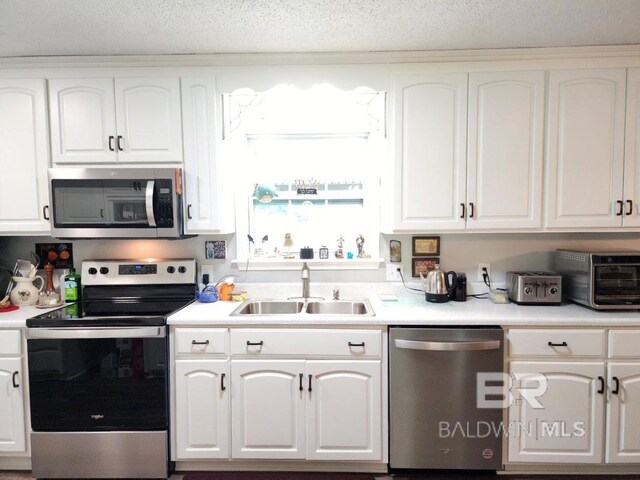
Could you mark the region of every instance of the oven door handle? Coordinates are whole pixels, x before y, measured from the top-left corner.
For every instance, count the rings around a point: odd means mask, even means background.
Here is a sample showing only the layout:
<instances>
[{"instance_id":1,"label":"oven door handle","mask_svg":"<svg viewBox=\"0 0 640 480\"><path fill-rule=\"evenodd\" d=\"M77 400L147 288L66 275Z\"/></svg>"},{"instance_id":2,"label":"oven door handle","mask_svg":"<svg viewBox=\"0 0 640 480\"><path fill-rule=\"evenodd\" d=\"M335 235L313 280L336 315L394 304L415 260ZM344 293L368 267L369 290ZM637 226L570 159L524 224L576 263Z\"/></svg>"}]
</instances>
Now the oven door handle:
<instances>
[{"instance_id":1,"label":"oven door handle","mask_svg":"<svg viewBox=\"0 0 640 480\"><path fill-rule=\"evenodd\" d=\"M166 327L120 327L116 328L108 327L82 328L27 328L27 339L92 339L115 338L156 338L166 336Z\"/></svg>"},{"instance_id":2,"label":"oven door handle","mask_svg":"<svg viewBox=\"0 0 640 480\"><path fill-rule=\"evenodd\" d=\"M395 347L399 349L419 350L438 351L471 351L492 350L496 350L500 348L500 340L464 342L447 342L425 341L418 341L395 339Z\"/></svg>"},{"instance_id":3,"label":"oven door handle","mask_svg":"<svg viewBox=\"0 0 640 480\"><path fill-rule=\"evenodd\" d=\"M154 214L153 196L155 187L155 180L148 180L145 193L145 202L147 218L150 227L156 227L156 222Z\"/></svg>"}]
</instances>

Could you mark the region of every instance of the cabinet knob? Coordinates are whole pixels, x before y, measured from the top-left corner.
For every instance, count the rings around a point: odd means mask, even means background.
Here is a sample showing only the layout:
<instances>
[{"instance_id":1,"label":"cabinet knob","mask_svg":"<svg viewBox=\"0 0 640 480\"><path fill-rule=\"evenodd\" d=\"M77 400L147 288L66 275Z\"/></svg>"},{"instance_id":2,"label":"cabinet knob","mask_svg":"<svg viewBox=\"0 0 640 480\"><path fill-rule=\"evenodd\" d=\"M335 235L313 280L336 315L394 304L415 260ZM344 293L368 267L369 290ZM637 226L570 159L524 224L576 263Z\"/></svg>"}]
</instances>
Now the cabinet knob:
<instances>
[{"instance_id":1,"label":"cabinet knob","mask_svg":"<svg viewBox=\"0 0 640 480\"><path fill-rule=\"evenodd\" d=\"M471 202L469 204L469 218L473 218L474 216L475 209L474 204L475 203Z\"/></svg>"},{"instance_id":2,"label":"cabinet knob","mask_svg":"<svg viewBox=\"0 0 640 480\"><path fill-rule=\"evenodd\" d=\"M192 205L190 204L188 204L187 209L187 217L188 219L192 219L193 218L191 212Z\"/></svg>"},{"instance_id":3,"label":"cabinet knob","mask_svg":"<svg viewBox=\"0 0 640 480\"><path fill-rule=\"evenodd\" d=\"M124 151L123 144L122 145L123 137L124 136L118 135L117 138L117 147L119 151Z\"/></svg>"},{"instance_id":4,"label":"cabinet knob","mask_svg":"<svg viewBox=\"0 0 640 480\"><path fill-rule=\"evenodd\" d=\"M221 376L221 391L225 391L226 389L225 382L224 384L226 374L224 373L222 373Z\"/></svg>"},{"instance_id":5,"label":"cabinet knob","mask_svg":"<svg viewBox=\"0 0 640 480\"><path fill-rule=\"evenodd\" d=\"M12 375L12 383L14 388L19 388L20 385L19 384L17 381L17 380L19 373L18 371L14 371Z\"/></svg>"},{"instance_id":6,"label":"cabinet knob","mask_svg":"<svg viewBox=\"0 0 640 480\"><path fill-rule=\"evenodd\" d=\"M617 210L616 216L622 216L623 214L624 202L621 200L617 200L616 203L618 207L618 212Z\"/></svg>"},{"instance_id":7,"label":"cabinet knob","mask_svg":"<svg viewBox=\"0 0 640 480\"><path fill-rule=\"evenodd\" d=\"M597 392L598 394L602 394L604 393L605 385L605 381L604 377L600 376L597 377L600 382L600 388Z\"/></svg>"},{"instance_id":8,"label":"cabinet knob","mask_svg":"<svg viewBox=\"0 0 640 480\"><path fill-rule=\"evenodd\" d=\"M108 147L109 151L115 151L114 144L113 144L115 137L113 136L109 136L108 139Z\"/></svg>"},{"instance_id":9,"label":"cabinet knob","mask_svg":"<svg viewBox=\"0 0 640 480\"><path fill-rule=\"evenodd\" d=\"M567 347L568 345L566 341L564 341L560 343L556 343L549 341L548 344L548 346L553 347Z\"/></svg>"},{"instance_id":10,"label":"cabinet knob","mask_svg":"<svg viewBox=\"0 0 640 480\"><path fill-rule=\"evenodd\" d=\"M465 218L466 209L465 207L465 203L460 203L461 211L460 218L463 219Z\"/></svg>"},{"instance_id":11,"label":"cabinet knob","mask_svg":"<svg viewBox=\"0 0 640 480\"><path fill-rule=\"evenodd\" d=\"M632 215L633 213L633 202L632 200L628 200L626 201L628 209L627 210L626 215Z\"/></svg>"},{"instance_id":12,"label":"cabinet knob","mask_svg":"<svg viewBox=\"0 0 640 480\"><path fill-rule=\"evenodd\" d=\"M49 205L45 205L42 210L43 214L43 218L46 220L50 220L49 213Z\"/></svg>"}]
</instances>

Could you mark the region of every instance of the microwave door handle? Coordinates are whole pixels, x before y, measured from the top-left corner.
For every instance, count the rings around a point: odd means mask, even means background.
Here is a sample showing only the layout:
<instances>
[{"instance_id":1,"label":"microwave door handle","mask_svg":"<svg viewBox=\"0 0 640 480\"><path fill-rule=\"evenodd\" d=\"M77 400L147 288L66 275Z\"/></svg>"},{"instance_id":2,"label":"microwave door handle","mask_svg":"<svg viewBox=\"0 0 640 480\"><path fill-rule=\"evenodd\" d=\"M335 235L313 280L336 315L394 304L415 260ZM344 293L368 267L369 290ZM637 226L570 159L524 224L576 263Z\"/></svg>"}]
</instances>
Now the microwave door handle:
<instances>
[{"instance_id":1,"label":"microwave door handle","mask_svg":"<svg viewBox=\"0 0 640 480\"><path fill-rule=\"evenodd\" d=\"M147 219L150 227L156 227L156 223L154 213L153 197L155 186L155 180L151 180L147 182L145 197L145 200Z\"/></svg>"}]
</instances>

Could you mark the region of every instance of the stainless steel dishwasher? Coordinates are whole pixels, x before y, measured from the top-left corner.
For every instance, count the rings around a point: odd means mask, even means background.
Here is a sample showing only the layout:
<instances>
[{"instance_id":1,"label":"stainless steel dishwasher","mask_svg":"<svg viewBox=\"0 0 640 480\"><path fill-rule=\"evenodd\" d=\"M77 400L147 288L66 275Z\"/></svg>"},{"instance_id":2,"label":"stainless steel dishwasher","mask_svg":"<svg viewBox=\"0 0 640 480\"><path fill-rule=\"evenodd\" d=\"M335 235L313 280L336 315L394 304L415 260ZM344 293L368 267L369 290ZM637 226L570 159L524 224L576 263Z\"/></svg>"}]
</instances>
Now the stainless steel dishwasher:
<instances>
[{"instance_id":1,"label":"stainless steel dishwasher","mask_svg":"<svg viewBox=\"0 0 640 480\"><path fill-rule=\"evenodd\" d=\"M502 395L496 395L495 390L501 390L500 376L503 371L503 354L504 332L499 328L415 328L391 327L389 339L390 437L390 465L392 469L461 469L498 470L502 468L503 406L496 407L491 401L500 402ZM478 393L491 404L493 408L478 408ZM478 389L478 373L493 373L492 379L482 378ZM488 406L481 401L480 406Z\"/></svg>"}]
</instances>

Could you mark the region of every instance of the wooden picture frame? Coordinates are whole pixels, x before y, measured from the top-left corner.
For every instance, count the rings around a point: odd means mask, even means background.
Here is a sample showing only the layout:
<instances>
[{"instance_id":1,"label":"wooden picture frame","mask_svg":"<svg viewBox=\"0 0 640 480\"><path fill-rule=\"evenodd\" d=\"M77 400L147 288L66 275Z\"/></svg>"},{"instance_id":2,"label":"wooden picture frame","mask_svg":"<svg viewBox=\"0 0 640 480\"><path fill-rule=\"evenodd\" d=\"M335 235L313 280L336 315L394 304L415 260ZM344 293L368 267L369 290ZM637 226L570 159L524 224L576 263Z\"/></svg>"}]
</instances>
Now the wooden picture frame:
<instances>
[{"instance_id":1,"label":"wooden picture frame","mask_svg":"<svg viewBox=\"0 0 640 480\"><path fill-rule=\"evenodd\" d=\"M439 257L419 257L417 258L412 258L412 277L420 277L420 273L426 275L430 271L435 269L436 265L439 265Z\"/></svg>"},{"instance_id":2,"label":"wooden picture frame","mask_svg":"<svg viewBox=\"0 0 640 480\"><path fill-rule=\"evenodd\" d=\"M427 256L432 257L440 255L440 236L417 236L412 238L412 256Z\"/></svg>"}]
</instances>

